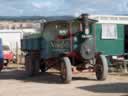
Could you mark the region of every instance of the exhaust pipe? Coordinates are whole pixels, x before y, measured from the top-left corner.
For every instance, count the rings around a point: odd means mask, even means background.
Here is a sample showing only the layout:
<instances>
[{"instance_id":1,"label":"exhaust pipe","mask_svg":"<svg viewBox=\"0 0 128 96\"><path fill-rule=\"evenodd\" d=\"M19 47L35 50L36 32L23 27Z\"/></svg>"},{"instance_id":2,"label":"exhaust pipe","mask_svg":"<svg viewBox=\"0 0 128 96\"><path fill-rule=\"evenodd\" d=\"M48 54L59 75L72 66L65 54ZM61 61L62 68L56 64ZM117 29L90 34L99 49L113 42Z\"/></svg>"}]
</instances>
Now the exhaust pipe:
<instances>
[{"instance_id":1,"label":"exhaust pipe","mask_svg":"<svg viewBox=\"0 0 128 96\"><path fill-rule=\"evenodd\" d=\"M82 14L81 17L82 26L82 30L85 34L86 35L90 34L89 33L89 27L88 18L88 14Z\"/></svg>"}]
</instances>

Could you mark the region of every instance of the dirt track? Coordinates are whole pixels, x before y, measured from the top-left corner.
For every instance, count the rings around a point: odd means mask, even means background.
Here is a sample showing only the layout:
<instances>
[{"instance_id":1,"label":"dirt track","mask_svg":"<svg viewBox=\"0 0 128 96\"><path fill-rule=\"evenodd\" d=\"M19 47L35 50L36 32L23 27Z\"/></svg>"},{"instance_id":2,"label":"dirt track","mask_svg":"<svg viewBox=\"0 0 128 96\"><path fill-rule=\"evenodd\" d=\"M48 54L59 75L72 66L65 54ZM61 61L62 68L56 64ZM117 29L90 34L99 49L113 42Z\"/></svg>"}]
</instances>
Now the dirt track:
<instances>
[{"instance_id":1,"label":"dirt track","mask_svg":"<svg viewBox=\"0 0 128 96\"><path fill-rule=\"evenodd\" d=\"M39 75L35 77L26 77L25 73L21 67L21 65L19 69L13 66L12 68L12 66L8 68L3 70L0 74L0 96L128 96L128 74L122 75L124 74L113 74L109 75L107 80L105 81L97 81L95 80L95 76L93 73L79 74L75 75L71 84L62 84L60 79L58 73L54 72L43 73L39 73Z\"/></svg>"}]
</instances>

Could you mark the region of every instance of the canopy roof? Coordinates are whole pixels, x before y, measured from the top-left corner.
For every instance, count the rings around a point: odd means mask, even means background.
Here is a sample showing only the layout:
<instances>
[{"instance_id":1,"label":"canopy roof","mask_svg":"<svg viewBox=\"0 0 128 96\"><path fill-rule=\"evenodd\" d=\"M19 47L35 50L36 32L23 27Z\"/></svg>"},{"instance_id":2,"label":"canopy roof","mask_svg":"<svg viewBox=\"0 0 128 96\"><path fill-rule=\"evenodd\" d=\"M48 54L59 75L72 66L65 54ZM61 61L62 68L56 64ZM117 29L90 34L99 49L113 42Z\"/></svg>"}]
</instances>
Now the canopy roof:
<instances>
[{"instance_id":1,"label":"canopy roof","mask_svg":"<svg viewBox=\"0 0 128 96\"><path fill-rule=\"evenodd\" d=\"M51 17L46 17L44 18L44 22L52 22L61 21L68 22L76 20L79 20L81 18L77 18L72 16L49 16ZM97 22L97 20L92 19L88 19L88 22Z\"/></svg>"}]
</instances>

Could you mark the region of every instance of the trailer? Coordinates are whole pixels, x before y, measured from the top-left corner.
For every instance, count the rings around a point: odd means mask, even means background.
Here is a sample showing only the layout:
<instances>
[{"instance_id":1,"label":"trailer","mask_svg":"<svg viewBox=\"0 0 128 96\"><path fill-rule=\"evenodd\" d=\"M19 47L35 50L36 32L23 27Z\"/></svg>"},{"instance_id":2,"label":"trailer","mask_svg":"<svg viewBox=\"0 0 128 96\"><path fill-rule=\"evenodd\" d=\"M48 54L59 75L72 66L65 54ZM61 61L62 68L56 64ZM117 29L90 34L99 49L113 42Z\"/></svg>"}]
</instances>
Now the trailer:
<instances>
[{"instance_id":1,"label":"trailer","mask_svg":"<svg viewBox=\"0 0 128 96\"><path fill-rule=\"evenodd\" d=\"M39 33L34 34L27 36L21 40L21 48L26 54L25 59L25 63L26 73L30 76L37 74L40 69L43 73L44 72L51 68L55 68L59 70L60 72L60 76L63 82L66 83L70 83L72 79L72 72L78 71L81 72L84 70L88 69L92 69L96 74L96 79L99 80L105 80L107 77L108 69L108 65L107 60L105 56L101 51L97 51L96 48L96 34L95 25L97 21L98 20L90 19L88 18L88 14L82 14L82 15L78 17L68 16L47 17L43 19L41 24L42 28L41 29L43 30Z\"/></svg>"},{"instance_id":2,"label":"trailer","mask_svg":"<svg viewBox=\"0 0 128 96\"><path fill-rule=\"evenodd\" d=\"M97 20L99 21L96 24L96 49L97 51L101 51L106 56L110 66L115 66L119 67L119 65L121 69L123 68L125 69L121 71L128 72L124 70L128 70L128 20L128 16L123 16L107 15L93 15L89 17Z\"/></svg>"}]
</instances>

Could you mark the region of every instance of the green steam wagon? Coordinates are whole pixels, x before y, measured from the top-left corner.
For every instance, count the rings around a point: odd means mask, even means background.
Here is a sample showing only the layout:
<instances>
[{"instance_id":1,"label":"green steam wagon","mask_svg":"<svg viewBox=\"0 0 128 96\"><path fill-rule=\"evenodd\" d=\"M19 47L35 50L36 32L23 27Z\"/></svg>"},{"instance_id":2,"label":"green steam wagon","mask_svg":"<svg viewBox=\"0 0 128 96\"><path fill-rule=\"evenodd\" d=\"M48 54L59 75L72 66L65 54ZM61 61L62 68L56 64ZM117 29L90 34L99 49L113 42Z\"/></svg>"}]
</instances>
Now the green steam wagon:
<instances>
[{"instance_id":1,"label":"green steam wagon","mask_svg":"<svg viewBox=\"0 0 128 96\"><path fill-rule=\"evenodd\" d=\"M21 40L21 48L26 54L25 58L25 62L26 72L30 75L34 75L39 72L40 69L43 72L47 71L49 68L53 67L59 70L60 70L61 75L61 79L66 83L70 83L72 79L72 72L75 72L76 70L80 72L87 69L93 69L96 74L97 81L98 80L104 80L107 78L108 68L107 60L104 54L101 51L103 50L95 50L99 47L97 46L96 48L97 42L96 35L98 35L98 33L96 33L97 29L96 24L97 20L92 19L88 18L88 14L83 14L79 17L66 16L50 17L44 18L42 24L41 22L42 30L39 34L33 34L26 37Z\"/></svg>"}]
</instances>

